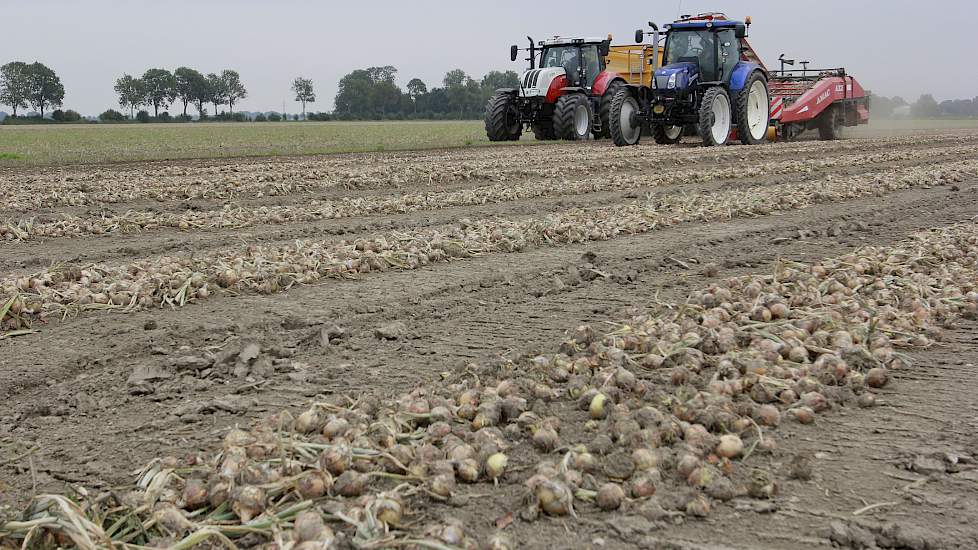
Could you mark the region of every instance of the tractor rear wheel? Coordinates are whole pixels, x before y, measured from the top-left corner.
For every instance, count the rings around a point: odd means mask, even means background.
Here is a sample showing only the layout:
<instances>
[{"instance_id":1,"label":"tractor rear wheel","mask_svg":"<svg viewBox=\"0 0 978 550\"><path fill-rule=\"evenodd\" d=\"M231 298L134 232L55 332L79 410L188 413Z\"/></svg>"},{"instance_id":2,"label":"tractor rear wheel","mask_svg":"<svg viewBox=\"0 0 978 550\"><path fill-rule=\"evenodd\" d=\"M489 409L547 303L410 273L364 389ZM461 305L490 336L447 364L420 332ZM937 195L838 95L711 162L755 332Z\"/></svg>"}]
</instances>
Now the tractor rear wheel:
<instances>
[{"instance_id":1,"label":"tractor rear wheel","mask_svg":"<svg viewBox=\"0 0 978 550\"><path fill-rule=\"evenodd\" d=\"M685 129L681 126L672 126L661 124L657 124L652 127L652 134L656 143L664 145L675 144L681 141Z\"/></svg>"},{"instance_id":2,"label":"tractor rear wheel","mask_svg":"<svg viewBox=\"0 0 978 550\"><path fill-rule=\"evenodd\" d=\"M536 139L542 141L549 141L558 139L554 130L553 121L548 121L543 123L537 123L532 125L532 130Z\"/></svg>"},{"instance_id":3,"label":"tractor rear wheel","mask_svg":"<svg viewBox=\"0 0 978 550\"><path fill-rule=\"evenodd\" d=\"M756 145L765 141L770 121L770 101L767 83L762 73L755 71L747 81L746 85L739 93L737 97L736 114L737 132L740 142L747 145Z\"/></svg>"},{"instance_id":4,"label":"tractor rear wheel","mask_svg":"<svg viewBox=\"0 0 978 550\"><path fill-rule=\"evenodd\" d=\"M842 139L842 122L838 113L838 109L834 106L830 106L819 116L818 127L820 139L824 141Z\"/></svg>"},{"instance_id":5,"label":"tractor rear wheel","mask_svg":"<svg viewBox=\"0 0 978 550\"><path fill-rule=\"evenodd\" d=\"M485 116L485 127L488 139L493 142L508 141L516 141L520 139L522 132L522 124L520 120L520 115L515 96L509 93L497 93L491 97L486 107Z\"/></svg>"},{"instance_id":6,"label":"tractor rear wheel","mask_svg":"<svg viewBox=\"0 0 978 550\"><path fill-rule=\"evenodd\" d=\"M705 146L716 146L725 145L729 139L732 127L731 104L729 95L724 88L717 86L710 88L705 92L699 110L699 122L696 128Z\"/></svg>"},{"instance_id":7,"label":"tractor rear wheel","mask_svg":"<svg viewBox=\"0 0 978 550\"><path fill-rule=\"evenodd\" d=\"M640 111L640 106L637 98L626 88L622 87L616 93L611 102L609 130L614 144L619 147L637 145L641 139L642 129L640 124L636 125L636 116Z\"/></svg>"},{"instance_id":8,"label":"tractor rear wheel","mask_svg":"<svg viewBox=\"0 0 978 550\"><path fill-rule=\"evenodd\" d=\"M593 126L591 108L587 99L579 93L573 93L559 97L556 103L553 117L555 134L560 138L566 140L586 140L589 136Z\"/></svg>"},{"instance_id":9,"label":"tractor rear wheel","mask_svg":"<svg viewBox=\"0 0 978 550\"><path fill-rule=\"evenodd\" d=\"M600 138L611 138L610 127L612 123L611 110L612 103L617 92L625 87L621 80L615 80L607 87L600 100L599 109L599 114L601 125L601 130L597 137Z\"/></svg>"}]
</instances>

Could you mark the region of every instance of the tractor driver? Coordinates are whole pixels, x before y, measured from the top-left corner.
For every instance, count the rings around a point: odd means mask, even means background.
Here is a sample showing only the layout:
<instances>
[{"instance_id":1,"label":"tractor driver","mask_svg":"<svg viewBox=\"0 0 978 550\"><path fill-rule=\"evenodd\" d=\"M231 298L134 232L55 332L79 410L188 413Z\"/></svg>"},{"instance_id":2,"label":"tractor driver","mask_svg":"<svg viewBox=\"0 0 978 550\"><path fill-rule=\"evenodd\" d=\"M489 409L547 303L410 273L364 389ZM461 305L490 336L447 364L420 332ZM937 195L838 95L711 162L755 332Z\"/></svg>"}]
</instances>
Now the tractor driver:
<instances>
[{"instance_id":1,"label":"tractor driver","mask_svg":"<svg viewBox=\"0 0 978 550\"><path fill-rule=\"evenodd\" d=\"M565 70L569 86L579 86L580 84L579 80L580 72L579 74L580 65L578 61L578 53L576 48L565 48L562 53L561 64Z\"/></svg>"}]
</instances>

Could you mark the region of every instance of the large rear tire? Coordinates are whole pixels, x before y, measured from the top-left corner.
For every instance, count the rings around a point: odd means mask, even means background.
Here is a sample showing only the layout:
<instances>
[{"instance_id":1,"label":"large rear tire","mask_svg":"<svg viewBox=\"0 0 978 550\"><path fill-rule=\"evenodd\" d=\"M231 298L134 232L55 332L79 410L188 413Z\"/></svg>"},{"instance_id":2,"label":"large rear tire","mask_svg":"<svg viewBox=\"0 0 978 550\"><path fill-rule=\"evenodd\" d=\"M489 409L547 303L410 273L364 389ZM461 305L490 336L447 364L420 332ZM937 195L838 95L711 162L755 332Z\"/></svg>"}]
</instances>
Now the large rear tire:
<instances>
[{"instance_id":1,"label":"large rear tire","mask_svg":"<svg viewBox=\"0 0 978 550\"><path fill-rule=\"evenodd\" d=\"M624 83L619 80L615 80L606 88L605 92L601 98L599 108L599 114L601 125L601 130L597 137L602 138L610 138L611 134L610 127L612 123L611 110L612 103L617 92L625 87Z\"/></svg>"},{"instance_id":2,"label":"large rear tire","mask_svg":"<svg viewBox=\"0 0 978 550\"><path fill-rule=\"evenodd\" d=\"M708 89L703 96L699 112L699 122L696 129L703 141L704 146L718 146L725 145L729 139L732 127L731 104L729 95L724 88L717 86Z\"/></svg>"},{"instance_id":3,"label":"large rear tire","mask_svg":"<svg viewBox=\"0 0 978 550\"><path fill-rule=\"evenodd\" d=\"M609 131L614 144L619 147L637 145L640 141L642 133L642 125L635 125L635 115L640 112L640 106L637 98L626 88L622 87L616 93L611 102Z\"/></svg>"},{"instance_id":4,"label":"large rear tire","mask_svg":"<svg viewBox=\"0 0 978 550\"><path fill-rule=\"evenodd\" d=\"M749 145L761 144L765 141L770 121L770 99L766 80L761 72L755 71L748 79L745 86L737 95L736 118L738 139L744 144Z\"/></svg>"},{"instance_id":5,"label":"large rear tire","mask_svg":"<svg viewBox=\"0 0 978 550\"><path fill-rule=\"evenodd\" d=\"M561 139L577 141L586 140L590 136L593 124L592 119L593 115L589 103L585 97L577 92L559 97L556 103L553 117L555 134Z\"/></svg>"},{"instance_id":6,"label":"large rear tire","mask_svg":"<svg viewBox=\"0 0 978 550\"><path fill-rule=\"evenodd\" d=\"M843 125L836 106L830 106L819 116L818 125L818 129L821 140L825 141L842 139L843 135L842 129Z\"/></svg>"},{"instance_id":7,"label":"large rear tire","mask_svg":"<svg viewBox=\"0 0 978 550\"><path fill-rule=\"evenodd\" d=\"M652 134L655 141L658 144L666 145L679 143L683 137L684 129L682 126L670 126L662 124L655 124L652 128Z\"/></svg>"},{"instance_id":8,"label":"large rear tire","mask_svg":"<svg viewBox=\"0 0 978 550\"><path fill-rule=\"evenodd\" d=\"M515 96L509 93L495 93L487 103L485 114L485 128L488 139L493 142L510 141L518 141L522 134L522 126Z\"/></svg>"}]
</instances>

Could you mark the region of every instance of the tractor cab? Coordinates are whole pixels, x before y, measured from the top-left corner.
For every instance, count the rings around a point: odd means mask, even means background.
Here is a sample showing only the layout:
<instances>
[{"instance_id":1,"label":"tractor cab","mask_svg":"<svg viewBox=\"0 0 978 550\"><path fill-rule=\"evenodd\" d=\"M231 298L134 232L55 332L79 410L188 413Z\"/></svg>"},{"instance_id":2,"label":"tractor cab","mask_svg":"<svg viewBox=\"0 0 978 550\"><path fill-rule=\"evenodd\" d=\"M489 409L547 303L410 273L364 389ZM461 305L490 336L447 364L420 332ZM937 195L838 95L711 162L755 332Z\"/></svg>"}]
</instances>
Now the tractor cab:
<instances>
[{"instance_id":1,"label":"tractor cab","mask_svg":"<svg viewBox=\"0 0 978 550\"><path fill-rule=\"evenodd\" d=\"M583 38L570 39L556 37L553 39L540 42L540 50L539 67L544 68L562 68L567 78L567 86L588 89L592 88L598 75L606 69L606 59L610 46L610 41L606 39L590 38Z\"/></svg>"},{"instance_id":2,"label":"tractor cab","mask_svg":"<svg viewBox=\"0 0 978 550\"><path fill-rule=\"evenodd\" d=\"M721 14L704 14L696 17L686 17L672 24L665 26L666 38L663 54L663 66L655 71L654 87L665 92L682 93L698 85L720 84L729 85L737 65L741 60L741 39L745 37L747 24L728 20Z\"/></svg>"}]
</instances>

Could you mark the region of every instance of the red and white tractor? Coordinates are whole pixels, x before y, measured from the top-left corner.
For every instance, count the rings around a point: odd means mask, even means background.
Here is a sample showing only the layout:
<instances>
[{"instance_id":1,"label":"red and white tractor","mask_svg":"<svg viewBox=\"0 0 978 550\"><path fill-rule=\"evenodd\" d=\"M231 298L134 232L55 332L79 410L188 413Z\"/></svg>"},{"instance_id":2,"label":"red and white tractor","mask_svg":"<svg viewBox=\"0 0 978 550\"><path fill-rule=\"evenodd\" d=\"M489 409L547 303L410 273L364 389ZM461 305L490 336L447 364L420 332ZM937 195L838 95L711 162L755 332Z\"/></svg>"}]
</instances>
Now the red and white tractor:
<instances>
[{"instance_id":1,"label":"red and white tractor","mask_svg":"<svg viewBox=\"0 0 978 550\"><path fill-rule=\"evenodd\" d=\"M537 139L546 140L560 139L579 140L610 137L609 124L611 100L617 91L627 84L621 75L607 70L607 59L610 49L610 38L566 38L558 37L536 43L529 37L530 47L524 50L529 52L530 69L523 74L518 88L497 90L486 105L485 126L489 141L514 141L520 138L525 128L531 128ZM511 60L516 61L521 50L515 44L511 49Z\"/></svg>"}]
</instances>

